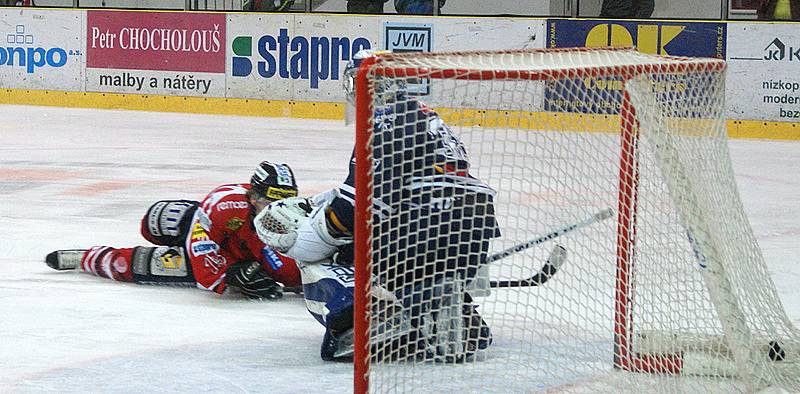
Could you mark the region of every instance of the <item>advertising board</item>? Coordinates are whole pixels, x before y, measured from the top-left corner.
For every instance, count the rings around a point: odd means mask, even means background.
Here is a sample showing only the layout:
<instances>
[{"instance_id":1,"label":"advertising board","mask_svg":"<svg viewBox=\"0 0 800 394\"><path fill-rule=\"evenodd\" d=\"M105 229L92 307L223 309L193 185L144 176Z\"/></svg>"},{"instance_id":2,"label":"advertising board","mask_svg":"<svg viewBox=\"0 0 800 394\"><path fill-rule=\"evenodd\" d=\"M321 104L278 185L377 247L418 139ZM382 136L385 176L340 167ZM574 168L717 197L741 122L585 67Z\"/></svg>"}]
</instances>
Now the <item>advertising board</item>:
<instances>
[{"instance_id":1,"label":"advertising board","mask_svg":"<svg viewBox=\"0 0 800 394\"><path fill-rule=\"evenodd\" d=\"M4 21L0 29L0 34L3 44L0 48L0 78L3 87L10 88L74 91L80 91L82 87L82 72L84 57L82 42L83 33L81 26L83 12L45 10L28 10L0 9L0 20Z\"/></svg>"},{"instance_id":2,"label":"advertising board","mask_svg":"<svg viewBox=\"0 0 800 394\"><path fill-rule=\"evenodd\" d=\"M341 75L346 65L359 50L375 48L379 38L378 19L369 17L341 17L306 15L296 17L292 15L246 14L228 14L228 40L230 59L227 63L227 97L336 102L343 101Z\"/></svg>"},{"instance_id":3,"label":"advertising board","mask_svg":"<svg viewBox=\"0 0 800 394\"><path fill-rule=\"evenodd\" d=\"M796 24L772 24L730 23L728 29L728 70L726 86L728 117L732 119L751 119L800 122L800 30Z\"/></svg>"},{"instance_id":4,"label":"advertising board","mask_svg":"<svg viewBox=\"0 0 800 394\"><path fill-rule=\"evenodd\" d=\"M530 48L542 48L544 44L544 20L540 19L466 18L428 18L384 17L382 27L381 49L397 52L408 52L500 50L514 50ZM420 96L427 104L436 107L495 109L514 109L526 111L538 111L542 109L542 84L528 85L525 102L503 103L497 97L504 88L501 82L478 82L468 85L458 84L453 81L430 81L425 79L409 80L407 89L411 95ZM499 60L495 60L498 67L503 67Z\"/></svg>"},{"instance_id":5,"label":"advertising board","mask_svg":"<svg viewBox=\"0 0 800 394\"><path fill-rule=\"evenodd\" d=\"M713 22L619 21L595 20L549 20L547 28L547 47L552 48L579 47L635 47L643 53L678 56L725 58L726 50L726 24ZM568 81L558 84L549 84L545 90L545 106L546 110L587 113L614 114L619 112L622 84L618 78L601 77L597 78L588 77L578 80ZM571 97L592 97L591 101L576 101Z\"/></svg>"},{"instance_id":6,"label":"advertising board","mask_svg":"<svg viewBox=\"0 0 800 394\"><path fill-rule=\"evenodd\" d=\"M226 29L225 14L200 13L144 12L114 11L91 11L87 12L86 35L86 90L121 93L146 93L167 95L224 97L225 87L225 49Z\"/></svg>"}]
</instances>

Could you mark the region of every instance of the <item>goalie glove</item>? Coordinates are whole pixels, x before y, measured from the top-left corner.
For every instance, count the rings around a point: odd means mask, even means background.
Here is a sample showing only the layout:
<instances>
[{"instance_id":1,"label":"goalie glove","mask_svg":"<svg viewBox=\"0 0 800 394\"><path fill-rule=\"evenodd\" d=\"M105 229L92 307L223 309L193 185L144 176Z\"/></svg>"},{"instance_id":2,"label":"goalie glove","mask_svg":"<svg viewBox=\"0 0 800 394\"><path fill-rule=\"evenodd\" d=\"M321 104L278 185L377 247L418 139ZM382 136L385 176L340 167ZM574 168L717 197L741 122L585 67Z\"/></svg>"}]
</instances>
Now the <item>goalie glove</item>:
<instances>
[{"instance_id":1,"label":"goalie glove","mask_svg":"<svg viewBox=\"0 0 800 394\"><path fill-rule=\"evenodd\" d=\"M313 202L309 199L301 197L292 197L273 202L268 205L254 218L254 226L259 237L267 246L280 252L284 253L294 245L297 235L297 230L301 224L307 221L309 215L312 211L314 206Z\"/></svg>"},{"instance_id":2,"label":"goalie glove","mask_svg":"<svg viewBox=\"0 0 800 394\"><path fill-rule=\"evenodd\" d=\"M272 300L281 298L283 294L282 286L269 277L259 261L245 261L229 266L226 272L225 281L228 287L235 288L239 290L242 294L251 299L263 299Z\"/></svg>"},{"instance_id":3,"label":"goalie glove","mask_svg":"<svg viewBox=\"0 0 800 394\"><path fill-rule=\"evenodd\" d=\"M308 220L304 221L296 231L295 241L292 247L286 251L286 255L296 260L306 262L318 262L331 256L337 251L338 247L353 242L348 238L336 238L332 235L327 222L328 206L324 205L315 208Z\"/></svg>"}]
</instances>

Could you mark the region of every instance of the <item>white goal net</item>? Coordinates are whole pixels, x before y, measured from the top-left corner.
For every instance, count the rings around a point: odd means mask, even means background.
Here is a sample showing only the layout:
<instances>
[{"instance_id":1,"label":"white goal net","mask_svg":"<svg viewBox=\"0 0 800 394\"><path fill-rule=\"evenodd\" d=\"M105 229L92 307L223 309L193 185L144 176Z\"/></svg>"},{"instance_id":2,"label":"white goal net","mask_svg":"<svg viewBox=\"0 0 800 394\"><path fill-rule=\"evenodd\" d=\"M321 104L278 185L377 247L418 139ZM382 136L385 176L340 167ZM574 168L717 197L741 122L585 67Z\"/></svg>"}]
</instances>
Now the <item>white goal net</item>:
<instances>
[{"instance_id":1,"label":"white goal net","mask_svg":"<svg viewBox=\"0 0 800 394\"><path fill-rule=\"evenodd\" d=\"M771 387L800 392L800 335L786 316L738 196L728 152L724 113L725 63L721 60L662 57L614 48L461 53L385 54L363 62L357 79L356 206L356 392L719 392L758 391Z\"/></svg>"}]
</instances>

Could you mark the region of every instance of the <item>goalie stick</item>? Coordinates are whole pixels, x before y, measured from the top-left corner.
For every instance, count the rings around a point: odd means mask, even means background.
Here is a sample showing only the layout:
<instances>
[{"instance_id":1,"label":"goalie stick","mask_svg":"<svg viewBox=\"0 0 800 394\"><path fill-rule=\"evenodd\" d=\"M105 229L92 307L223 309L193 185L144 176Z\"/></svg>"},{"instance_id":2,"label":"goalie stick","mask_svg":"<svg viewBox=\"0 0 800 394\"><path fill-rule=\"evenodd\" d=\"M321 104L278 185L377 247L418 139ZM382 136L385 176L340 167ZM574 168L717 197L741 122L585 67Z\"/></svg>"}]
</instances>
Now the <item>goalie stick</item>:
<instances>
[{"instance_id":1,"label":"goalie stick","mask_svg":"<svg viewBox=\"0 0 800 394\"><path fill-rule=\"evenodd\" d=\"M488 263L497 261L576 230L613 216L613 209L606 208L579 222L563 226L546 234L491 255L483 262ZM551 251L545 264L536 274L529 278L521 280L502 280L489 282L490 288L501 288L539 286L548 281L560 268L566 260L567 251L563 246L556 244ZM351 357L353 353L353 334L351 330L339 337L339 343L334 354L335 358ZM405 327L405 331L394 332L390 337L397 337L408 332L409 327Z\"/></svg>"},{"instance_id":2,"label":"goalie stick","mask_svg":"<svg viewBox=\"0 0 800 394\"><path fill-rule=\"evenodd\" d=\"M600 221L604 220L613 216L613 210L610 208L606 208L579 222L567 225L541 236L520 244L516 245L487 257L485 263L489 263L494 262L566 234L573 231ZM556 245L551 252L545 264L536 274L529 278L521 280L512 280L490 281L490 288L496 288L538 286L543 284L549 280L558 270L562 266L566 259L566 249L560 245Z\"/></svg>"},{"instance_id":3,"label":"goalie stick","mask_svg":"<svg viewBox=\"0 0 800 394\"><path fill-rule=\"evenodd\" d=\"M490 288L496 288L520 287L537 286L542 285L550 279L558 270L562 266L566 259L566 249L562 246L557 244L554 247L544 265L536 274L529 278L521 280L508 280L490 281Z\"/></svg>"}]
</instances>

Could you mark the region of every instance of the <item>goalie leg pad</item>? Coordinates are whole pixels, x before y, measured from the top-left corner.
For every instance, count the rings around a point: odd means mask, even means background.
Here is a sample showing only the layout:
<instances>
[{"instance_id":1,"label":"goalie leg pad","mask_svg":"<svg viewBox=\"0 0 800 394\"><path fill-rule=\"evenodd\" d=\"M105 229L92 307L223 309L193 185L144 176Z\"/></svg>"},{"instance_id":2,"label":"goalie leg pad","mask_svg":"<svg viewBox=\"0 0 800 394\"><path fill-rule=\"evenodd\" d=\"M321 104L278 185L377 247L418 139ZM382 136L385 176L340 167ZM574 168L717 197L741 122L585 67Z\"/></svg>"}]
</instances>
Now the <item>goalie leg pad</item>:
<instances>
[{"instance_id":1,"label":"goalie leg pad","mask_svg":"<svg viewBox=\"0 0 800 394\"><path fill-rule=\"evenodd\" d=\"M342 325L333 328L340 330L352 327L352 310L354 286L354 272L352 268L338 265L330 262L312 264L298 263L301 273L304 297L309 311L320 323L328 327L331 320L342 319L349 322L349 327Z\"/></svg>"},{"instance_id":2,"label":"goalie leg pad","mask_svg":"<svg viewBox=\"0 0 800 394\"><path fill-rule=\"evenodd\" d=\"M408 341L408 353L417 352L416 356L437 362L458 363L471 359L490 346L492 342L492 335L489 326L478 313L470 295L465 290L464 281L448 275L434 280L425 280L412 287L408 286L400 297L409 315L409 319L416 332L415 341Z\"/></svg>"},{"instance_id":3,"label":"goalie leg pad","mask_svg":"<svg viewBox=\"0 0 800 394\"><path fill-rule=\"evenodd\" d=\"M141 232L145 239L158 245L173 246L181 246L185 241L189 232L190 223L193 216L199 205L199 202L188 200L163 200L155 203L148 209L141 223Z\"/></svg>"},{"instance_id":4,"label":"goalie leg pad","mask_svg":"<svg viewBox=\"0 0 800 394\"><path fill-rule=\"evenodd\" d=\"M464 327L466 331L465 337L467 341L467 352L474 352L487 349L493 342L492 334L490 328L486 322L477 311L477 306L470 304L465 304L463 312L464 320Z\"/></svg>"},{"instance_id":5,"label":"goalie leg pad","mask_svg":"<svg viewBox=\"0 0 800 394\"><path fill-rule=\"evenodd\" d=\"M160 247L136 247L133 251L132 260L133 280L138 283L145 284L165 284L194 285L195 281L191 272L191 267L183 247L174 247L162 246Z\"/></svg>"},{"instance_id":6,"label":"goalie leg pad","mask_svg":"<svg viewBox=\"0 0 800 394\"><path fill-rule=\"evenodd\" d=\"M353 287L341 287L331 298L326 304L328 312L326 318L326 331L321 348L321 358L326 361L344 359L351 359L353 354L354 337L353 324Z\"/></svg>"},{"instance_id":7,"label":"goalie leg pad","mask_svg":"<svg viewBox=\"0 0 800 394\"><path fill-rule=\"evenodd\" d=\"M353 352L353 334L354 272L352 268L329 262L311 264L298 262L303 282L303 291L307 309L326 329L320 351L321 358L326 361L351 359Z\"/></svg>"}]
</instances>

